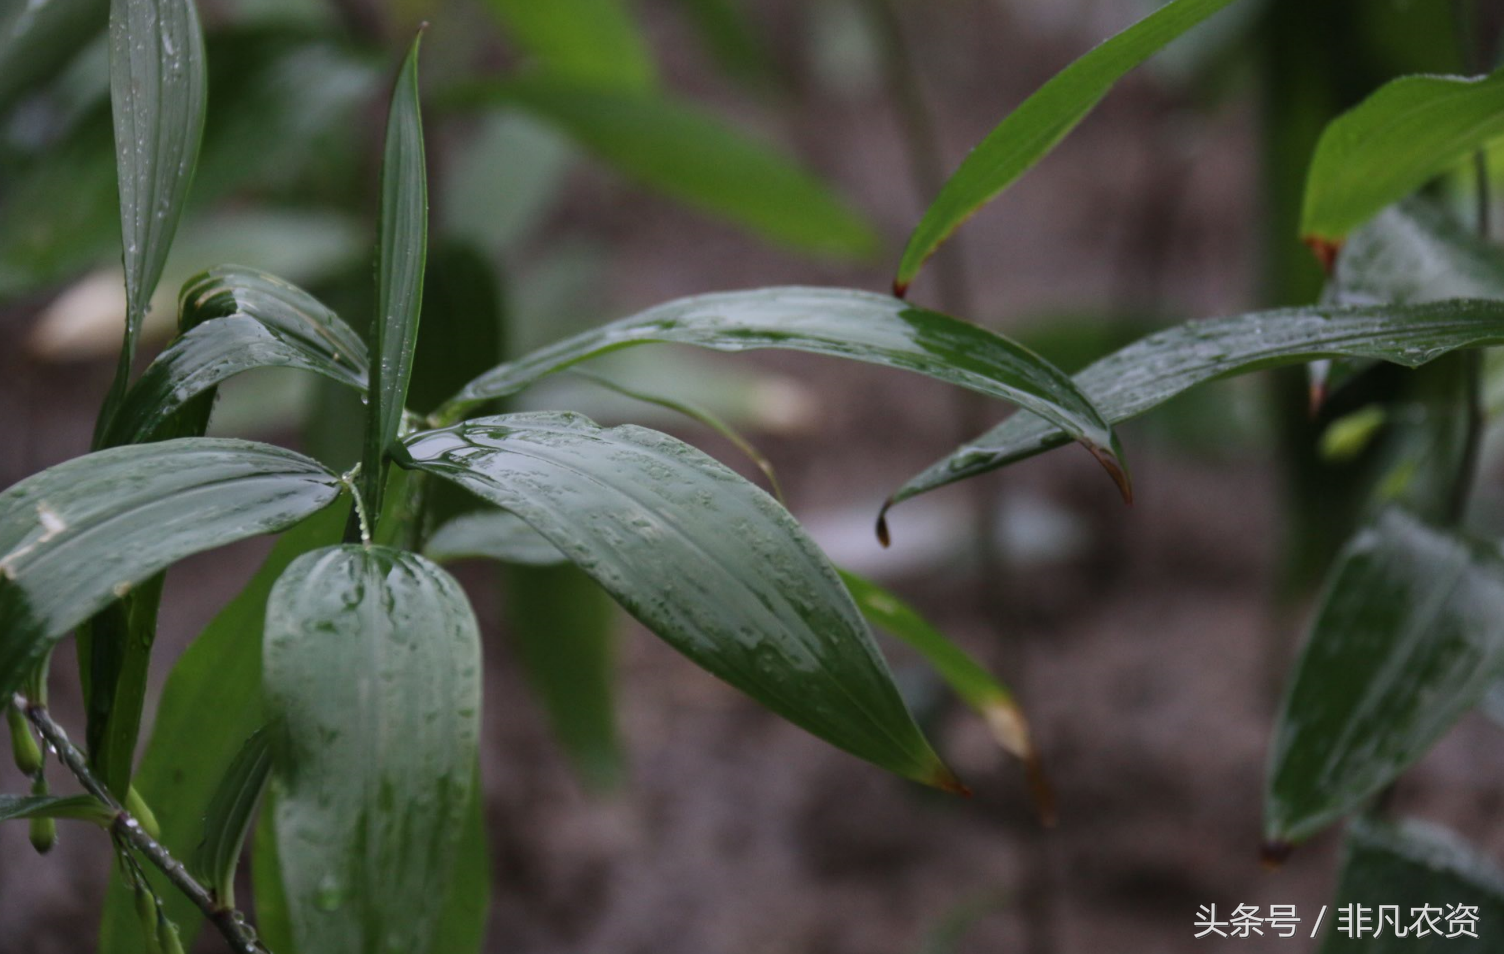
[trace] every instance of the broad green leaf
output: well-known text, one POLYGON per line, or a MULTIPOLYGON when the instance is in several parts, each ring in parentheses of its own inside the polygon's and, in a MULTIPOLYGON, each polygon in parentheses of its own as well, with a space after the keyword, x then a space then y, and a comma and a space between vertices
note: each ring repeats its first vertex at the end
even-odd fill
POLYGON ((574 565, 511 564, 503 568, 503 602, 512 642, 529 683, 544 709, 552 729, 586 787, 599 791, 615 788, 623 775, 623 760, 614 709, 614 655, 618 610, 600 586, 574 565))
POLYGON ((313 460, 280 448, 238 440, 195 438, 104 450, 57 465, 0 492, 0 698, 11 692, 57 639, 183 557, 255 535, 282 530, 330 504, 339 493, 339 479, 313 460))
POLYGON ((1483 954, 1496 950, 1498 925, 1504 920, 1504 875, 1495 861, 1448 829, 1416 820, 1389 822, 1365 818, 1355 821, 1347 834, 1342 871, 1320 954, 1483 954), (1362 938, 1337 929, 1335 919, 1345 906, 1362 905, 1370 915, 1362 938), (1462 906, 1475 908, 1471 936, 1449 918, 1462 906), (1396 908, 1403 938, 1390 919, 1376 934, 1381 909, 1387 905, 1396 908))
POLYGON ((1174 39, 1228 5, 1232 0, 1172 0, 1130 27, 1100 44, 1058 73, 1009 114, 967 157, 934 199, 907 242, 894 283, 895 292, 903 294, 925 262, 964 221, 1018 179, 1058 144, 1097 104, 1119 79, 1174 39))
POLYGON ((371 335, 374 376, 371 382, 361 478, 362 493, 374 520, 380 514, 383 502, 386 448, 399 436, 419 329, 427 238, 427 189, 418 82, 418 58, 422 32, 414 41, 398 75, 389 110, 381 178, 380 232, 378 241, 377 304, 371 335))
POLYGON ((89 821, 107 828, 113 821, 116 814, 105 805, 90 795, 63 796, 17 796, 0 794, 0 822, 39 818, 67 819, 89 821))
POLYGON ((654 85, 656 71, 647 44, 632 19, 625 0, 553 0, 544 4, 529 0, 488 0, 487 5, 503 23, 508 38, 539 59, 545 70, 569 79, 613 89, 645 89, 654 85))
POLYGON ((632 426, 604 429, 575 414, 540 413, 481 418, 407 438, 401 465, 446 478, 520 517, 594 579, 635 617, 696 663, 822 739, 906 777, 950 789, 959 784, 930 749, 899 696, 886 665, 833 567, 789 514, 770 497, 716 461, 667 435, 632 426))
MULTIPOLYGON (((1128 485, 1113 433, 1100 412, 1062 371, 1016 343, 970 324, 881 295, 850 290, 790 287, 705 295, 673 301, 564 340, 503 365, 469 383, 436 417, 450 422, 476 403, 517 392, 543 377, 605 353, 644 343, 684 344, 731 352, 770 348, 797 350, 913 371, 1015 403, 1051 421, 1083 443, 1104 464, 1126 494, 1128 485)), ((1504 333, 1504 306, 1499 306, 1500 330, 1504 333)))
MULTIPOLYGON (((246 739, 263 724, 261 708, 261 639, 267 596, 284 569, 300 554, 339 541, 347 508, 328 507, 284 534, 241 593, 225 606, 179 658, 168 675, 135 782, 158 816, 162 829, 160 841, 178 858, 191 857, 203 834, 202 822, 220 782, 246 739), (203 719, 208 711, 217 713, 212 721, 203 719)), ((99 949, 100 954, 139 954, 145 950, 134 907, 133 895, 122 878, 112 879, 106 899, 99 949)), ((187 942, 202 918, 197 908, 163 880, 154 880, 170 919, 180 927, 187 942)), ((260 920, 264 903, 258 889, 257 915, 260 920)), ((270 948, 278 954, 292 953, 274 944, 270 948)))
POLYGON ((1416 760, 1479 699, 1504 667, 1504 557, 1495 546, 1470 542, 1392 509, 1352 539, 1331 574, 1278 721, 1269 765, 1264 834, 1273 843, 1300 842, 1373 796, 1416 760))
POLYGON ((1391 81, 1326 126, 1310 164, 1301 219, 1301 234, 1308 243, 1329 249, 1339 246, 1348 233, 1393 203, 1399 201, 1476 150, 1504 134, 1504 73, 1504 69, 1486 77, 1408 76, 1391 81))
POLYGON ((513 107, 548 123, 625 176, 705 212, 722 217, 771 240, 811 252, 846 258, 870 258, 878 248, 877 236, 867 219, 783 152, 736 129, 700 107, 659 94, 598 87, 545 76, 524 76, 469 86, 456 94, 459 103, 513 107))
POLYGON ((193 870, 221 905, 234 909, 234 880, 240 854, 270 772, 275 726, 265 726, 251 735, 234 758, 209 802, 203 823, 203 837, 194 854, 193 870))
POLYGON ((6 112, 14 101, 54 75, 87 45, 89 40, 102 31, 108 17, 109 0, 12 0, 0 17, 0 112, 6 112))
MULTIPOLYGON (((1504 301, 1459 300, 1413 305, 1323 305, 1279 310, 1187 323, 1148 336, 1100 360, 1076 375, 1073 381, 1113 425, 1135 417, 1202 383, 1254 371, 1334 357, 1372 358, 1414 368, 1456 349, 1504 343, 1504 301)), ((1069 436, 1034 414, 1019 413, 907 481, 891 498, 890 505, 955 482, 990 471, 1069 442, 1069 436)))
POLYGON ((198 155, 204 124, 207 89, 203 39, 194 0, 112 0, 109 23, 111 88, 127 297, 127 325, 115 393, 123 391, 140 326, 164 265, 179 221, 198 155))
POLYGON ((299 950, 324 954, 422 954, 430 948, 448 886, 472 789, 480 721, 481 683, 479 634, 474 616, 457 581, 424 557, 380 546, 342 546, 308 553, 291 564, 273 589, 267 607, 262 677, 269 716, 281 721, 284 733, 273 766, 275 833, 292 932, 299 950))
POLYGON ((1388 208, 1348 238, 1336 262, 1329 291, 1338 302, 1357 304, 1410 304, 1460 298, 1504 299, 1504 253, 1456 220, 1446 209, 1432 201, 1414 198, 1388 208))
POLYGON ((426 541, 425 553, 429 558, 442 563, 465 559, 485 558, 513 564, 543 567, 569 562, 564 555, 520 518, 506 511, 482 510, 457 516, 440 526, 426 541))

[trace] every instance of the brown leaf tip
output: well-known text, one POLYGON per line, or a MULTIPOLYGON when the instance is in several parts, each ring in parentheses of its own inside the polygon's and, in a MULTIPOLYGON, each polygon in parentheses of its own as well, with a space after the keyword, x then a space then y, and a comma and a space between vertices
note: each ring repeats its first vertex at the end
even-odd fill
POLYGON ((1293 852, 1295 847, 1293 843, 1276 839, 1264 841, 1261 845, 1260 852, 1261 863, 1266 870, 1276 870, 1284 864, 1293 852))
POLYGON ((1301 240, 1312 252, 1325 273, 1329 276, 1333 273, 1337 259, 1343 246, 1342 239, 1330 239, 1314 235, 1308 235, 1301 240))
POLYGON ((885 549, 891 547, 891 536, 886 517, 887 512, 893 504, 891 498, 883 504, 876 519, 875 532, 880 545, 885 549))
POLYGON ((892 284, 892 294, 897 298, 901 300, 905 299, 910 286, 910 282, 895 278, 892 284))
POLYGON ((1119 490, 1125 504, 1131 507, 1135 499, 1130 476, 1113 453, 1095 444, 1087 443, 1086 447, 1108 473, 1119 490))

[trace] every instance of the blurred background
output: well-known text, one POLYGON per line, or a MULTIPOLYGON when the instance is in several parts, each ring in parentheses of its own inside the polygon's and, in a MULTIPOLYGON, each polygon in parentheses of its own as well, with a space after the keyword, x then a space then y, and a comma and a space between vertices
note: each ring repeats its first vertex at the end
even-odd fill
MULTIPOLYGON (((514 631, 529 580, 478 562, 457 568, 483 618, 488 668, 483 768, 495 897, 486 950, 514 954, 1087 954, 1100 951, 1298 950, 1312 941, 1191 939, 1199 905, 1295 904, 1313 914, 1332 891, 1336 840, 1323 836, 1274 873, 1259 868, 1260 787, 1269 729, 1312 585, 1341 535, 1323 531, 1322 488, 1340 488, 1340 468, 1305 450, 1304 377, 1251 377, 1204 388, 1123 432, 1139 496, 1128 510, 1088 457, 1072 447, 896 508, 887 551, 871 531, 879 505, 904 480, 1009 412, 920 377, 787 353, 723 356, 659 346, 614 354, 591 367, 619 384, 707 407, 749 435, 775 466, 791 508, 838 564, 878 579, 913 603, 1017 690, 1058 798, 1058 826, 1043 828, 1023 772, 929 672, 886 643, 911 704, 975 794, 969 801, 922 791, 803 735, 697 669, 623 617, 613 618, 614 718, 545 704, 514 631)), ((779 284, 834 284, 885 292, 903 240, 944 177, 1011 108, 1080 53, 1148 11, 1149 0, 661 0, 551 4, 494 0, 200 0, 209 45, 210 101, 203 161, 150 322, 145 360, 172 334, 176 289, 199 269, 226 261, 258 267, 305 286, 359 327, 370 307, 381 118, 398 57, 422 19, 433 245, 414 402, 421 410, 497 360, 680 295, 779 284)), ((1016 337, 1072 372, 1148 330, 1177 321, 1315 299, 1321 278, 1293 229, 1306 159, 1323 122, 1392 74, 1460 69, 1448 4, 1427 0, 1241 0, 1131 77, 1043 164, 960 231, 910 297, 1016 337)), ((103 35, 60 63, 0 59, 0 476, 1 486, 84 451, 113 365, 124 307, 103 35)), ((65 826, 58 849, 38 863, 20 826, 0 826, 0 950, 41 954, 90 950, 111 860, 106 838, 65 826)), ((337 464, 358 456, 346 396, 307 377, 256 371, 222 388, 212 432, 291 444, 337 464)), ((1470 717, 1399 788, 1400 805, 1503 849, 1504 755, 1490 724, 1470 717)), ((175 657, 253 573, 271 542, 255 541, 191 559, 168 574, 154 673, 158 687, 175 657)), ((513 408, 561 408, 668 429, 759 481, 760 473, 721 435, 663 409, 566 375, 520 395, 513 408)), ((53 695, 64 724, 82 727, 76 678, 67 646, 54 666, 53 695)), ((35 4, 9 0, 0 17, 11 29, 35 4)), ((108 3, 79 4, 100 26, 108 3)), ((0 790, 23 784, 6 764, 0 790)))

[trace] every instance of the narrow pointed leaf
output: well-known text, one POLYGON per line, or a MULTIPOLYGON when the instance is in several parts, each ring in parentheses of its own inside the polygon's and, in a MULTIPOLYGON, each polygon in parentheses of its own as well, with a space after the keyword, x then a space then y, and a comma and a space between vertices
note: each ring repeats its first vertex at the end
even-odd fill
POLYGON ((1271 842, 1299 842, 1354 809, 1394 780, 1480 699, 1504 666, 1504 557, 1495 546, 1470 542, 1393 510, 1354 537, 1341 556, 1329 580, 1278 721, 1270 760, 1264 831, 1271 842))
POLYGON ((197 438, 100 451, 50 468, 0 493, 0 697, 15 689, 28 671, 60 637, 135 587, 186 556, 252 536, 282 530, 333 502, 339 491, 338 478, 314 461, 290 451, 245 441, 197 438))
POLYGON ((0 795, 0 822, 40 818, 66 819, 88 821, 107 827, 115 818, 114 812, 91 795, 63 796, 22 796, 0 795))
POLYGON ((958 785, 915 726, 866 627, 834 569, 793 518, 770 497, 716 461, 665 434, 633 426, 605 429, 576 414, 542 413, 481 418, 408 438, 402 465, 444 477, 520 517, 600 584, 637 619, 696 663, 822 739, 906 777, 946 788, 958 785))
POLYGON ((623 0, 553 0, 544 4, 529 0, 488 0, 487 7, 502 21, 507 37, 539 60, 546 71, 577 81, 615 89, 644 89, 654 85, 656 71, 648 47, 623 0))
MULTIPOLYGON (((176 661, 163 689, 135 783, 156 812, 162 828, 160 841, 178 858, 190 858, 203 835, 202 822, 221 781, 246 739, 261 726, 261 638, 268 593, 287 566, 301 554, 339 541, 347 508, 330 507, 301 523, 282 536, 241 593, 225 606, 176 661), (202 716, 207 710, 217 713, 211 721, 202 716)), ((99 943, 99 954, 139 954, 143 949, 132 892, 121 878, 114 878, 109 885, 99 943)), ((169 917, 189 942, 201 920, 199 909, 163 879, 153 878, 169 917)), ((257 886, 256 908, 259 929, 268 903, 257 886)), ((277 946, 263 929, 263 938, 277 954, 293 954, 291 947, 277 946)))
POLYGON ((699 106, 660 95, 574 83, 548 76, 525 76, 471 86, 455 94, 458 102, 476 105, 497 105, 519 109, 551 125, 628 178, 707 213, 721 217, 773 241, 820 254, 846 258, 870 258, 878 249, 877 233, 865 217, 782 151, 746 134, 699 106))
POLYGON ((127 299, 127 325, 123 367, 127 368, 141 324, 158 281, 179 222, 197 158, 203 130, 207 89, 203 39, 194 0, 112 0, 109 25, 111 86, 127 299))
MULTIPOLYGON (((1148 336, 1100 360, 1074 377, 1075 383, 1113 425, 1145 413, 1197 385, 1225 377, 1322 358, 1343 357, 1372 358, 1414 368, 1456 349, 1504 343, 1504 301, 1457 300, 1416 305, 1310 306, 1187 323, 1148 336)), ((909 480, 892 497, 894 503, 1041 453, 1071 440, 1058 427, 1033 414, 1019 413, 909 480)))
POLYGON ((1228 5, 1232 0, 1172 0, 1130 27, 1100 44, 1058 73, 1008 115, 968 156, 936 197, 909 238, 895 280, 895 291, 904 292, 928 258, 972 214, 1007 188, 1054 148, 1100 101, 1123 76, 1179 36, 1228 5))
POLYGON ((1355 821, 1348 831, 1340 880, 1332 912, 1359 904, 1372 913, 1384 906, 1396 906, 1406 935, 1400 936, 1391 923, 1376 934, 1372 921, 1362 937, 1328 926, 1320 954, 1486 954, 1497 948, 1497 925, 1504 921, 1504 873, 1494 860, 1447 829, 1417 820, 1390 822, 1365 818, 1355 821), (1448 918, 1460 906, 1473 907, 1476 918, 1469 936, 1448 918), (1417 908, 1428 907, 1431 920, 1421 920, 1417 908), (1419 921, 1426 934, 1416 929, 1419 921))
POLYGON ((457 581, 424 557, 384 547, 343 546, 316 551, 294 561, 274 588, 268 602, 264 651, 264 685, 269 714, 285 726, 273 771, 275 831, 288 913, 297 950, 325 954, 429 951, 445 897, 472 791, 480 720, 481 682, 479 636, 473 613, 457 581))
POLYGON ((1329 246, 1339 245, 1346 235, 1389 205, 1402 199, 1504 133, 1504 73, 1503 69, 1486 77, 1406 76, 1387 83, 1358 105, 1328 124, 1318 144, 1308 174, 1300 229, 1307 242, 1329 246))
POLYGON ((427 189, 418 82, 418 57, 422 33, 413 43, 399 73, 390 104, 381 177, 382 188, 377 273, 377 310, 373 324, 372 357, 374 364, 362 467, 362 491, 373 518, 381 512, 386 451, 400 431, 418 334, 427 240, 427 189))
POLYGON ((887 296, 849 290, 789 287, 705 295, 677 300, 561 341, 497 368, 468 384, 438 416, 448 422, 479 402, 517 392, 541 378, 612 350, 648 343, 683 344, 730 352, 770 348, 796 350, 913 371, 1020 405, 1053 422, 1093 451, 1126 492, 1127 482, 1113 433, 1100 411, 1062 371, 1017 343, 957 319, 911 306, 887 296))
POLYGON ((14 101, 57 73, 103 29, 108 18, 109 0, 29 0, 25 2, 8 3, 6 12, 0 16, 0 112, 6 112, 14 101))
POLYGON ((194 854, 194 872, 222 906, 234 908, 234 879, 241 851, 270 772, 275 727, 260 728, 247 739, 225 773, 208 806, 203 823, 203 838, 194 854))

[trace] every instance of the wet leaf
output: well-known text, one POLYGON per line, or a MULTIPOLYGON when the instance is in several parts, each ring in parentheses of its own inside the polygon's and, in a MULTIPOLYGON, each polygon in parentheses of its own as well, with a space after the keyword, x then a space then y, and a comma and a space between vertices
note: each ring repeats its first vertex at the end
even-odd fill
POLYGON ((115 816, 113 811, 91 795, 62 796, 16 796, 0 794, 0 822, 15 820, 44 818, 81 820, 107 827, 113 822, 115 816))
POLYGON ((1330 292, 1340 302, 1358 304, 1409 304, 1459 298, 1504 299, 1504 253, 1461 223, 1436 201, 1413 197, 1387 209, 1350 236, 1337 259, 1330 292))
POLYGON ((1365 937, 1349 937, 1332 923, 1326 930, 1321 954, 1484 954, 1496 948, 1496 927, 1504 918, 1504 874, 1493 860, 1449 830, 1416 820, 1388 822, 1365 818, 1355 821, 1348 832, 1340 881, 1330 917, 1335 919, 1344 906, 1363 905, 1372 915, 1365 937), (1460 925, 1447 919, 1460 905, 1476 908, 1471 938, 1459 930, 1460 925), (1383 906, 1393 906, 1406 935, 1400 938, 1391 920, 1380 933, 1373 933, 1383 906), (1426 933, 1418 932, 1417 921, 1426 933))
POLYGON ((14 690, 28 671, 58 639, 112 602, 184 557, 255 535, 282 530, 330 504, 338 494, 338 479, 315 461, 280 448, 245 441, 199 438, 104 450, 63 463, 17 483, 0 496, 0 697, 14 690))
POLYGON ((382 511, 386 449, 399 436, 418 335, 427 241, 427 188, 418 83, 418 57, 422 33, 414 41, 399 73, 389 110, 381 178, 382 190, 377 272, 377 309, 372 328, 372 358, 374 367, 362 465, 361 490, 373 519, 382 511))
POLYGON ((735 223, 773 241, 812 252, 846 258, 869 258, 878 250, 877 234, 864 216, 780 150, 750 136, 696 105, 659 94, 602 88, 545 76, 523 76, 502 81, 476 84, 456 92, 455 102, 475 106, 502 106, 517 109, 546 122, 627 177, 703 211, 735 223))
MULTIPOLYGON (((1220 378, 1328 357, 1372 358, 1414 368, 1456 349, 1504 343, 1504 302, 1457 300, 1415 305, 1331 305, 1285 309, 1186 323, 1148 336, 1100 360, 1074 377, 1075 383, 1113 425, 1138 416, 1197 385, 1220 378)), ((908 480, 892 497, 893 503, 1005 466, 1066 443, 1071 438, 1036 415, 1021 412, 908 480)))
POLYGON ((502 21, 507 37, 538 59, 545 70, 569 79, 615 89, 644 89, 654 85, 656 70, 646 43, 623 0, 552 0, 546 4, 528 0, 488 0, 487 7, 502 21))
POLYGON ((1075 60, 1011 112, 969 155, 947 181, 908 240, 894 283, 895 291, 902 295, 931 254, 969 217, 1013 183, 1055 147, 1090 112, 1120 78, 1177 37, 1228 5, 1232 0, 1173 0, 1075 60))
POLYGON ((464 559, 486 558, 508 563, 535 566, 549 566, 568 562, 567 558, 519 517, 502 510, 483 510, 457 516, 439 527, 429 538, 424 551, 429 558, 441 563, 464 559))
POLYGON ((479 635, 473 614, 458 582, 424 557, 380 546, 341 546, 310 552, 292 563, 273 589, 267 607, 263 678, 268 714, 285 726, 273 767, 275 831, 288 913, 297 949, 325 954, 419 954, 430 949, 456 857, 474 776, 480 720, 481 682, 479 635))
POLYGON ((1410 194, 1504 132, 1504 73, 1503 69, 1485 77, 1407 76, 1391 81, 1327 125, 1316 148, 1308 174, 1300 228, 1306 242, 1329 247, 1339 245, 1346 235, 1388 206, 1410 194))
POLYGON ((1504 666, 1504 558, 1495 546, 1468 541, 1392 509, 1352 539, 1331 574, 1278 721, 1270 763, 1265 813, 1265 836, 1273 843, 1300 842, 1355 808, 1393 781, 1479 700, 1504 666))
POLYGON ((240 854, 270 772, 275 726, 260 728, 248 738, 224 774, 208 805, 203 822, 203 838, 194 854, 194 872, 219 903, 228 908, 235 908, 234 881, 240 854))
MULTIPOLYGON (((684 344, 731 352, 770 348, 796 350, 913 371, 1014 403, 1042 415, 1078 439, 1100 459, 1127 493, 1127 481, 1113 433, 1101 414, 1061 370, 1011 340, 950 317, 911 306, 887 296, 850 290, 789 287, 705 295, 677 300, 566 339, 501 366, 472 381, 436 416, 447 423, 478 402, 515 393, 545 376, 610 351, 647 343, 684 344)), ((1504 333, 1504 306, 1499 306, 1500 330, 1504 333)))
POLYGON ((579 566, 647 627, 704 668, 821 738, 905 777, 950 789, 958 785, 916 728, 865 625, 829 562, 781 505, 718 462, 667 435, 632 426, 603 429, 579 415, 542 412, 481 418, 407 438, 401 465, 443 477, 516 514, 579 566))

